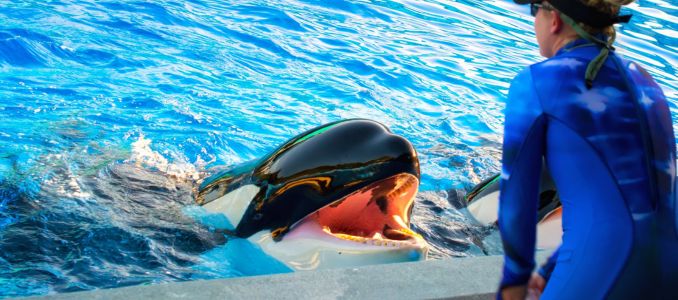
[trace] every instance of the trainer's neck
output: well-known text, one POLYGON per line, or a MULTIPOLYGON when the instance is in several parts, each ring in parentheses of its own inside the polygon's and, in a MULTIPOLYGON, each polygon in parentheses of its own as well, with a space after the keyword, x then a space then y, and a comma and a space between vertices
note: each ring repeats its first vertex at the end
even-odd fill
POLYGON ((549 58, 555 56, 558 51, 568 44, 580 38, 579 37, 576 33, 571 33, 569 34, 565 34, 557 36, 555 40, 552 44, 550 48, 551 51, 547 54, 550 54, 546 57, 549 58))

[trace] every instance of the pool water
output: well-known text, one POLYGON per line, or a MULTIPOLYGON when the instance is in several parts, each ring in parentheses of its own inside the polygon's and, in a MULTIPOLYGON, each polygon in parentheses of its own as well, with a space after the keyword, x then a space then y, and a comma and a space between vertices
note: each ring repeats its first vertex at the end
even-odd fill
MULTIPOLYGON (((425 236, 432 246, 430 258, 500 254, 501 246, 492 229, 474 225, 465 213, 454 208, 449 200, 499 170, 502 133, 502 111, 510 79, 525 66, 540 60, 527 7, 515 6, 512 1, 356 0, 217 1, 213 0, 163 1, 122 1, 66 0, 42 1, 0 0, 0 237, 0 297, 36 295, 174 281, 243 276, 277 271, 260 268, 241 268, 242 259, 227 251, 215 252, 230 239, 190 216, 195 182, 216 166, 231 165, 259 158, 294 135, 324 123, 354 117, 378 120, 415 144, 421 162, 422 180, 413 218, 413 228, 425 236)), ((635 15, 631 23, 620 28, 619 53, 642 64, 662 86, 676 119, 678 99, 678 6, 671 1, 644 0, 626 8, 635 15)))

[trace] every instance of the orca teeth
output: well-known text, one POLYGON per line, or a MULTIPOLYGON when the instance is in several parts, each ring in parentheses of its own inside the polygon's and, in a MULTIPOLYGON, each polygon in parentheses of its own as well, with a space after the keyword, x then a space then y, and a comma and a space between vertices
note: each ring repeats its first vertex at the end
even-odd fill
POLYGON ((397 240, 386 238, 380 232, 376 232, 371 238, 341 233, 332 233, 331 228, 327 226, 323 226, 322 230, 327 233, 337 238, 363 244, 367 244, 375 246, 399 248, 416 244, 416 237, 422 238, 420 235, 407 228, 397 229, 390 229, 390 234, 396 233, 410 237, 409 239, 397 240))
MULTIPOLYGON (((337 238, 354 242, 359 243, 373 245, 373 246, 390 247, 397 248, 406 246, 410 246, 417 243, 415 239, 401 240, 392 240, 380 238, 368 238, 339 233, 331 233, 328 228, 323 230, 337 238)), ((377 234, 374 235, 377 236, 377 234)), ((382 235, 378 234, 380 236, 382 235)))

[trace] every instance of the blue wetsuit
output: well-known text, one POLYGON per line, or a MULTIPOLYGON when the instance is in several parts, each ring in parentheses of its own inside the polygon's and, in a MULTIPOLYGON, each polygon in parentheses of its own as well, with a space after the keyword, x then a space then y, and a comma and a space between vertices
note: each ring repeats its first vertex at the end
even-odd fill
POLYGON ((554 57, 529 67, 518 75, 512 83, 507 101, 501 182, 499 224, 506 254, 501 287, 525 284, 533 271, 539 180, 543 159, 553 178, 563 206, 563 243, 541 273, 550 278, 543 294, 544 299, 634 299, 671 298, 678 294, 678 212, 675 201, 676 152, 674 135, 667 101, 660 89, 647 72, 637 64, 623 60, 611 53, 589 90, 585 85, 584 76, 588 62, 601 52, 598 46, 582 39, 573 42, 562 48, 554 57))

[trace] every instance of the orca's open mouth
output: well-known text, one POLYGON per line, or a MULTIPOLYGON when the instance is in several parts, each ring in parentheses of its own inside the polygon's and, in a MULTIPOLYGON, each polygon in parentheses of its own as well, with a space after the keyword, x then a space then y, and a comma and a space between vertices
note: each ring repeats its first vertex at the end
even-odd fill
POLYGON ((302 222, 313 222, 318 224, 324 232, 338 238, 364 244, 391 247, 416 246, 424 242, 422 237, 410 229, 410 219, 411 211, 419 183, 416 176, 406 173, 401 173, 367 186, 333 203, 328 205, 306 217, 302 222))

